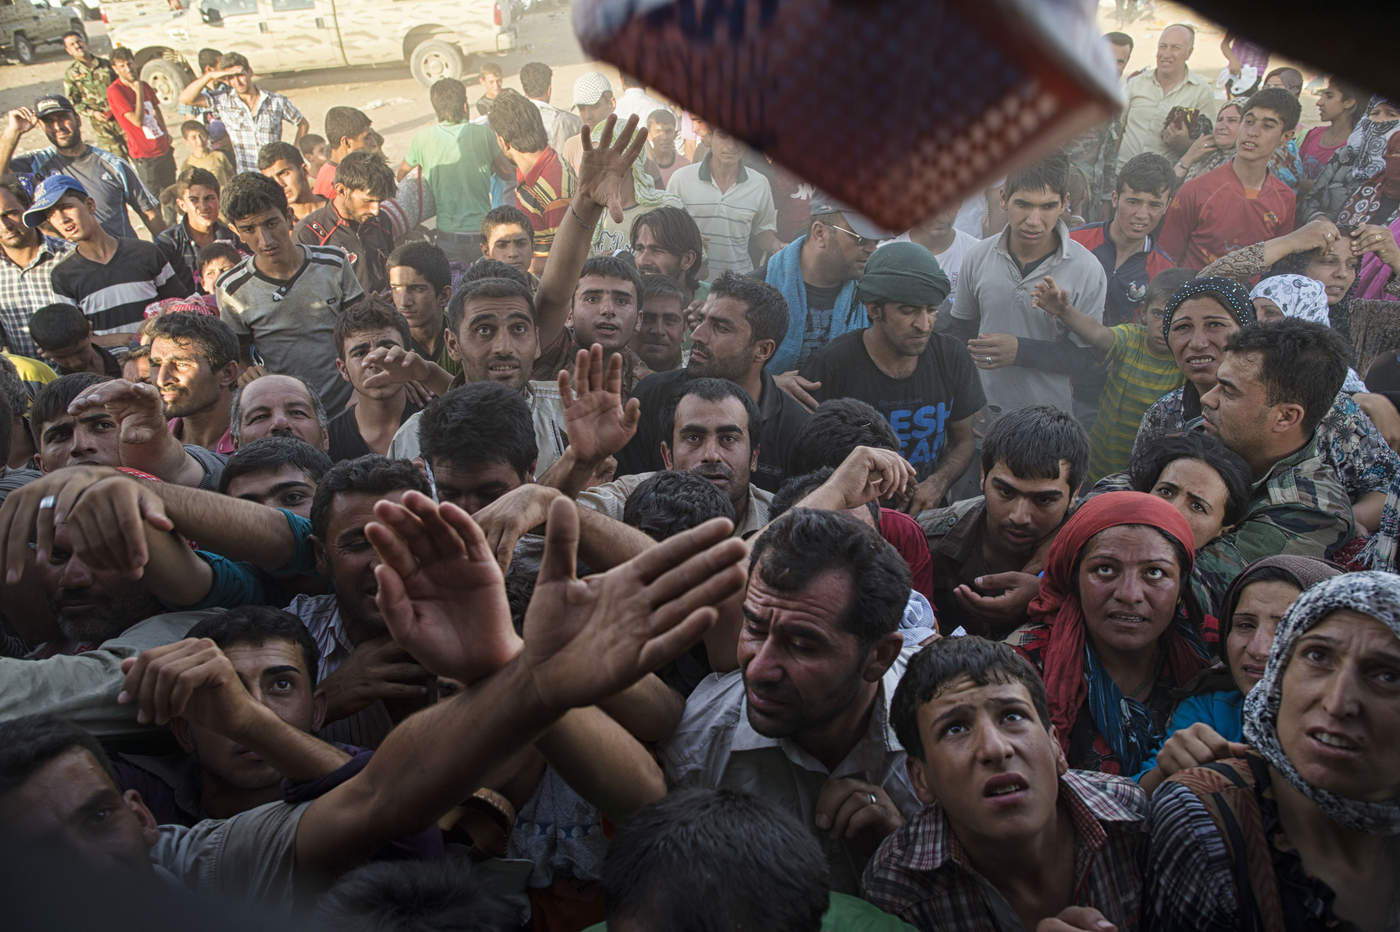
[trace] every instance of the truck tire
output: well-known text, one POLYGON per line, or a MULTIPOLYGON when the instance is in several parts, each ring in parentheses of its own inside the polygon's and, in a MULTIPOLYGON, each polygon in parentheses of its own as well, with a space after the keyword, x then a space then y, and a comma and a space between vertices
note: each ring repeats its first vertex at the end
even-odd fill
POLYGON ((465 59, 459 47, 453 43, 436 39, 430 39, 414 47, 409 57, 409 66, 413 77, 424 87, 430 87, 435 82, 444 78, 461 78, 465 70, 465 59))
POLYGON ((141 69, 141 79, 152 86, 156 92, 160 105, 164 108, 173 108, 178 106, 178 96, 185 86, 194 81, 194 76, 188 67, 168 60, 162 57, 155 57, 146 62, 141 69))
POLYGON ((34 63, 36 57, 34 47, 31 41, 22 33, 16 33, 13 40, 13 48, 16 59, 23 65, 29 65, 34 63))

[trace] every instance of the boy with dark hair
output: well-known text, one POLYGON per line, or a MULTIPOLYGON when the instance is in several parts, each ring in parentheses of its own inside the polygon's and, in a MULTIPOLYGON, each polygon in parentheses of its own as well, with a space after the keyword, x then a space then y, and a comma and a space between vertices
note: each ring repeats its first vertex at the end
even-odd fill
POLYGON ((121 368, 114 355, 94 342, 90 321, 76 305, 56 303, 37 309, 30 320, 30 336, 58 375, 80 372, 91 372, 112 377, 121 377, 121 368))
POLYGON ((686 334, 685 296, 670 278, 660 275, 644 275, 642 279, 641 309, 636 332, 629 344, 639 359, 637 373, 640 378, 651 373, 675 370, 682 366, 683 345, 686 334))
POLYGON ((681 531, 688 530, 716 517, 723 517, 735 521, 734 507, 726 495, 702 477, 688 472, 662 471, 651 475, 640 483, 628 496, 622 514, 623 522, 642 531, 657 541, 663 541, 681 531))
POLYGON ((458 505, 471 515, 516 487, 533 481, 538 453, 532 414, 520 394, 499 383, 475 382, 454 389, 426 406, 418 425, 421 456, 431 475, 438 499, 458 505))
POLYGON ((503 205, 489 210, 481 224, 481 248, 483 256, 503 262, 532 277, 532 288, 538 285, 538 280, 530 272, 534 252, 535 234, 530 218, 516 206, 503 205))
POLYGON ((125 135, 127 152, 143 183, 149 190, 159 192, 174 183, 176 172, 170 139, 155 91, 150 85, 140 79, 132 50, 119 45, 112 53, 112 67, 117 79, 107 88, 106 95, 110 111, 125 135))
MULTIPOLYGON (((1181 385, 1184 378, 1166 341, 1162 325, 1166 305, 1178 287, 1196 276, 1190 269, 1168 268, 1156 274, 1146 291, 1142 319, 1109 327, 1078 311, 1050 278, 1037 285, 1033 297, 1034 305, 1061 322, 1102 355, 1107 368, 1105 386, 1100 398, 1098 414, 1090 431, 1091 455, 1088 476, 1089 482, 1126 469, 1143 414, 1161 397, 1181 385)), ((1128 169, 1139 159, 1159 158, 1146 152, 1129 162, 1128 169)))
POLYGON ((352 152, 373 148, 374 133, 371 119, 358 108, 344 106, 334 106, 327 110, 325 118, 325 134, 329 151, 327 162, 316 172, 313 192, 330 200, 336 196, 334 184, 338 163, 352 152))
POLYGON ((104 409, 88 410, 77 416, 69 414, 68 408, 81 393, 96 384, 109 381, 109 377, 91 372, 73 372, 60 377, 43 388, 33 402, 29 415, 30 427, 36 452, 35 459, 40 471, 49 473, 69 465, 120 466, 121 460, 118 442, 118 426, 113 416, 104 409))
POLYGON ((220 478, 218 493, 272 507, 285 509, 308 519, 316 485, 333 464, 327 454, 297 437, 268 436, 243 445, 230 456, 220 478))
POLYGON ((452 276, 448 259, 443 250, 433 244, 424 242, 407 242, 395 248, 386 261, 390 295, 396 309, 406 321, 410 332, 406 347, 426 360, 434 363, 452 377, 461 371, 461 363, 449 354, 445 334, 447 325, 446 310, 452 296, 452 276))
POLYGON ((221 187, 233 178, 234 172, 233 166, 227 154, 211 147, 208 130, 203 123, 196 120, 187 120, 181 126, 181 135, 191 152, 179 169, 182 174, 190 168, 200 168, 212 173, 221 187))
POLYGON ((657 187, 664 189, 675 171, 692 163, 676 150, 677 126, 675 114, 667 108, 658 108, 647 115, 645 120, 648 136, 646 171, 657 181, 657 187))
POLYGON ((264 175, 273 178, 282 187, 294 217, 297 222, 329 202, 328 199, 313 193, 311 178, 315 176, 309 171, 308 164, 298 147, 290 143, 278 141, 263 146, 258 153, 257 169, 264 175))
MULTIPOLYGON (((212 301, 217 280, 225 272, 236 266, 243 258, 244 254, 239 248, 242 243, 231 243, 217 240, 201 248, 196 255, 196 269, 201 291, 212 301)), ((216 304, 213 309, 217 311, 216 304)))
POLYGON ((1039 553, 1064 522, 1087 470, 1090 448, 1085 430, 1070 414, 1055 407, 1040 405, 1023 408, 1001 416, 986 434, 981 453, 981 496, 918 515, 918 522, 925 531, 933 563, 934 602, 943 632, 962 627, 967 633, 1000 639, 1023 623, 1025 608, 1038 589, 1039 553))
POLYGON ((526 97, 507 88, 494 99, 488 120, 500 150, 516 165, 516 205, 530 218, 535 234, 535 261, 533 271, 540 272, 553 243, 556 232, 564 219, 578 182, 574 170, 550 147, 540 112, 526 97))
POLYGON ((900 440, 887 420, 871 404, 852 398, 833 398, 821 403, 794 438, 787 458, 787 474, 792 476, 803 475, 824 467, 835 468, 857 447, 862 446, 899 452, 900 440))
MULTIPOLYGON (((236 249, 239 242, 237 235, 219 219, 220 209, 220 182, 211 172, 201 168, 190 167, 182 170, 175 183, 176 202, 183 215, 179 222, 161 232, 156 241, 170 256, 175 257, 192 273, 199 268, 199 251, 217 242, 227 243, 236 249)), ((201 293, 209 293, 203 286, 202 270, 195 284, 201 293)))
POLYGON ((1097 321, 1102 318, 1107 288, 1104 269, 1089 251, 1072 239, 1062 217, 1066 202, 1068 161, 1059 154, 1008 177, 1001 198, 1009 220, 1002 232, 973 246, 965 256, 954 301, 950 332, 963 340, 981 372, 982 384, 993 416, 1035 404, 1049 403, 1068 412, 1075 410, 1072 377, 1095 369, 1092 351, 1062 326, 1031 307, 1031 289, 1047 276, 1053 276, 1070 295, 1072 303, 1097 321))
POLYGON ((297 140, 296 144, 302 155, 308 168, 308 174, 314 178, 319 172, 321 168, 329 159, 329 146, 325 138, 319 134, 309 133, 297 140))
POLYGON ((274 179, 247 171, 235 177, 228 187, 225 209, 234 229, 252 254, 218 280, 216 295, 221 315, 239 337, 245 360, 274 373, 295 373, 310 384, 329 413, 339 414, 352 392, 339 373, 333 334, 336 317, 365 294, 345 253, 336 247, 299 244, 292 239, 292 218, 283 189, 274 179))
POLYGON ((603 346, 605 364, 615 354, 621 355, 623 362, 622 396, 629 397, 636 382, 636 354, 627 347, 636 333, 641 293, 640 277, 630 256, 592 256, 584 264, 572 297, 569 320, 552 343, 542 347, 533 369, 533 378, 540 380, 555 379, 560 370, 569 368, 579 349, 586 349, 596 343, 603 346))
POLYGON ((519 76, 523 93, 539 109, 548 135, 550 147, 562 155, 566 142, 580 132, 583 121, 579 115, 553 106, 551 102, 553 70, 546 64, 537 61, 525 63, 520 69, 519 76))
POLYGON ((1166 213, 1176 181, 1171 165, 1165 158, 1154 153, 1143 153, 1128 161, 1118 173, 1116 189, 1112 195, 1112 214, 1109 220, 1080 227, 1071 231, 1071 237, 1090 251, 1101 262, 1107 277, 1107 295, 1102 323, 1109 328, 1136 320, 1149 284, 1161 271, 1173 267, 1173 259, 1155 245, 1152 235, 1166 213))
POLYGON ((387 217, 380 217, 380 203, 393 197, 396 189, 393 173, 379 152, 360 150, 345 156, 335 169, 334 196, 331 202, 305 216, 295 227, 293 235, 300 242, 315 246, 337 245, 349 256, 360 284, 367 293, 378 293, 388 287, 385 261, 394 244, 392 231, 387 217))
POLYGON ((376 349, 405 348, 410 339, 408 322, 389 303, 378 297, 371 297, 339 315, 334 328, 334 338, 338 354, 337 366, 342 376, 354 389, 355 403, 331 420, 328 427, 331 459, 336 462, 372 453, 385 454, 397 430, 408 417, 421 408, 411 399, 404 384, 373 378, 383 372, 367 358, 376 349))
POLYGON ((1160 246, 1182 266, 1198 270, 1236 249, 1277 238, 1293 230, 1296 198, 1290 187, 1269 171, 1269 162, 1276 149, 1292 138, 1302 110, 1297 99, 1284 88, 1264 88, 1249 98, 1244 107, 1233 159, 1180 187, 1163 224, 1160 246))
POLYGON ((967 636, 933 642, 911 658, 892 700, 890 719, 907 756, 909 779, 925 808, 887 838, 865 869, 861 890, 873 904, 920 927, 972 932, 993 928, 1136 929, 1142 889, 1141 860, 1145 845, 1146 794, 1128 779, 1068 769, 1049 714, 1045 688, 1034 668, 1006 644, 967 636))

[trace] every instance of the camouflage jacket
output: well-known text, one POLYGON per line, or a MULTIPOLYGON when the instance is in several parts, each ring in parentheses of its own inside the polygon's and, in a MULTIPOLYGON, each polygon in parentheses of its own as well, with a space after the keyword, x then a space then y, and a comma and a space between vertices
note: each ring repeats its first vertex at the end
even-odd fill
POLYGON ((73 104, 77 112, 88 119, 98 137, 94 142, 97 146, 124 158, 127 154, 125 138, 120 126, 111 114, 107 98, 107 89, 117 79, 109 60, 97 57, 91 67, 76 60, 69 65, 63 76, 63 92, 73 104))

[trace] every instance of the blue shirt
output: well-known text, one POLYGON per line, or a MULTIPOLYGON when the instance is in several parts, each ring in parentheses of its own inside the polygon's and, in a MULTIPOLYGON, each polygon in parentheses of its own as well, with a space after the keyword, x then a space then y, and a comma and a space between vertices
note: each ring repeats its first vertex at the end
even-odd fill
MULTIPOLYGON (((1242 706, 1245 696, 1237 690, 1227 690, 1200 694, 1188 697, 1180 702, 1174 711, 1167 728, 1167 740, 1178 731, 1186 729, 1195 723, 1202 722, 1208 725, 1229 742, 1242 742, 1242 706)), ((1150 771, 1156 767, 1157 754, 1161 751, 1160 746, 1133 778, 1139 782, 1150 771)))

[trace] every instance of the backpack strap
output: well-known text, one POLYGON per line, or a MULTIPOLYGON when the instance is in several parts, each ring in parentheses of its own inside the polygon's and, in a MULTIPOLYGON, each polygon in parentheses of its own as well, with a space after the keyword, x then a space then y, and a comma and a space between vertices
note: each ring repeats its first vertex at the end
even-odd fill
POLYGON ((1253 932, 1287 932, 1272 862, 1272 854, 1263 826, 1263 821, 1255 791, 1269 776, 1262 759, 1252 754, 1249 759, 1229 759, 1182 771, 1170 778, 1191 790, 1201 802, 1220 832, 1230 858, 1241 918, 1253 932))

